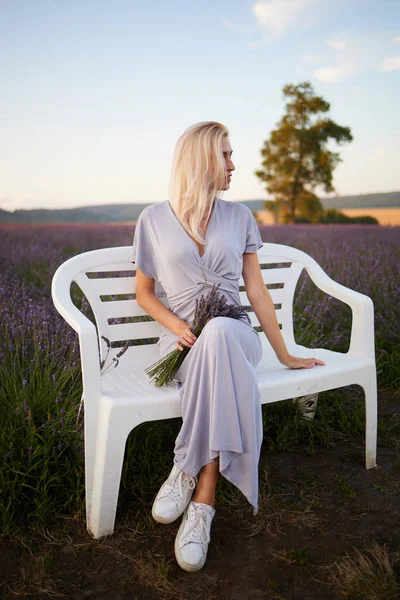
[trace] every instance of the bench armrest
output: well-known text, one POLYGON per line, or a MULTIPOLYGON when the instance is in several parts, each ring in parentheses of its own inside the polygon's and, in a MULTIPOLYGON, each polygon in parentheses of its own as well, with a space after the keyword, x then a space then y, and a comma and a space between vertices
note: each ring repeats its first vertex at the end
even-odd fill
POLYGON ((59 276, 57 270, 52 281, 51 293, 54 304, 60 314, 77 333, 79 337, 82 368, 82 372, 83 388, 86 408, 88 409, 88 403, 94 402, 97 406, 100 393, 100 369, 99 352, 97 331, 95 326, 73 303, 70 296, 70 282, 59 276))
POLYGON ((374 306, 371 298, 338 283, 331 279, 313 259, 305 264, 304 267, 312 280, 320 289, 335 298, 349 305, 352 311, 352 320, 351 335, 349 353, 361 355, 375 360, 374 321, 374 306))

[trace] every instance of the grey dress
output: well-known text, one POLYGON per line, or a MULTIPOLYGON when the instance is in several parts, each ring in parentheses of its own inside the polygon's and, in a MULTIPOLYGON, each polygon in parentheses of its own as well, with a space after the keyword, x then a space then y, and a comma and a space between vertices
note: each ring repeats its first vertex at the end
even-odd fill
MULTIPOLYGON (((248 313, 240 319, 217 316, 208 322, 190 350, 176 374, 176 385, 182 400, 182 426, 175 442, 174 463, 183 471, 196 476, 202 467, 219 456, 221 474, 238 488, 253 506, 253 515, 258 513, 258 466, 263 434, 261 404, 255 369, 262 357, 262 346, 259 334, 253 329, 248 313)), ((244 204, 225 201, 216 197, 206 232, 204 254, 200 256, 197 246, 182 226, 168 201, 150 205, 141 212, 134 233, 132 261, 148 276, 156 280, 155 291, 158 298, 166 294, 171 311, 189 324, 193 321, 196 298, 208 292, 213 284, 220 283, 219 291, 226 296, 228 303, 240 305, 239 282, 242 273, 243 253, 255 253, 263 244, 258 226, 250 209, 244 204)), ((161 357, 174 350, 179 336, 163 326, 158 343, 161 357)))

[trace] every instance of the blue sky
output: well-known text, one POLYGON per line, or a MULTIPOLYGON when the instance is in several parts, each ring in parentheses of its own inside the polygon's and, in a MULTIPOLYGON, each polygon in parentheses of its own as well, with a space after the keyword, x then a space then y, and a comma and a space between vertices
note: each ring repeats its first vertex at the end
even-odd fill
POLYGON ((283 85, 309 80, 317 93, 331 103, 330 116, 342 126, 350 126, 355 141, 343 147, 329 146, 340 152, 343 161, 334 172, 334 185, 339 195, 400 190, 400 2, 393 0, 204 0, 198 3, 176 0, 143 3, 135 0, 0 0, 0 61, 1 83, 0 106, 0 207, 8 209, 66 207, 112 203, 156 202, 167 199, 172 154, 176 141, 185 128, 198 121, 217 120, 228 126, 236 169, 224 200, 267 199, 267 194, 253 172, 261 166, 260 148, 284 112, 283 85))

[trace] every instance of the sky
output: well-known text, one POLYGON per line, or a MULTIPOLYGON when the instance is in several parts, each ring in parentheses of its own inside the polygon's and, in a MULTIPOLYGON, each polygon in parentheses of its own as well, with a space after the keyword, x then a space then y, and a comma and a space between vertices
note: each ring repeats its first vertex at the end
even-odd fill
MULTIPOLYGON (((283 85, 311 81, 315 92, 331 104, 329 116, 341 126, 350 126, 354 141, 341 147, 331 142, 327 148, 339 152, 343 161, 334 171, 333 184, 338 195, 400 191, 400 0, 203 0, 197 3, 180 0, 140 2, 136 0, 0 0, 0 208, 9 210, 36 208, 69 208, 88 205, 161 202, 167 199, 174 144, 185 129, 198 121, 217 120, 229 129, 235 169, 229 190, 222 197, 231 201, 269 198, 255 171, 261 168, 261 147, 285 112, 283 85)), ((315 190, 323 197, 328 195, 324 190, 315 190)))

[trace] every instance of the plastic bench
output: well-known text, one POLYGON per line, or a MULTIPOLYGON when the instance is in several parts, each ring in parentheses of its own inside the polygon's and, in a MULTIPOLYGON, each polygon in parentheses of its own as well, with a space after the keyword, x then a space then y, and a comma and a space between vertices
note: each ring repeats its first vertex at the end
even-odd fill
MULTIPOLYGON (((86 518, 88 531, 96 538, 113 533, 125 445, 129 433, 142 422, 181 417, 180 395, 172 388, 157 388, 143 370, 159 358, 157 342, 162 326, 149 316, 147 322, 137 320, 147 315, 135 300, 135 272, 131 257, 132 247, 128 246, 95 250, 78 255, 68 260, 57 269, 52 282, 52 298, 57 310, 79 335, 83 382, 85 449, 86 518), (88 300, 95 316, 96 326, 75 306, 71 298, 71 282, 76 282, 88 300), (129 346, 117 367, 101 374, 100 359, 105 360, 107 345, 102 336, 112 343, 108 359, 112 359, 126 344, 127 340, 146 340, 129 346)), ((376 467, 377 421, 377 392, 374 335, 374 307, 370 298, 333 281, 310 255, 293 247, 265 242, 258 254, 264 280, 272 297, 283 336, 290 353, 301 357, 316 356, 327 364, 309 369, 289 369, 279 362, 264 333, 260 331, 263 347, 263 357, 256 369, 262 404, 291 399, 307 398, 320 392, 353 384, 361 385, 365 393, 366 424, 365 441, 365 468, 376 467), (321 290, 349 305, 353 311, 349 352, 343 353, 317 348, 310 349, 295 343, 293 327, 293 301, 296 285, 303 268, 321 290)), ((249 304, 242 277, 239 281, 241 304, 249 304)), ((255 314, 251 311, 252 326, 260 326, 255 314)), ((160 294, 157 283, 156 293, 167 307, 167 299, 160 294)))

